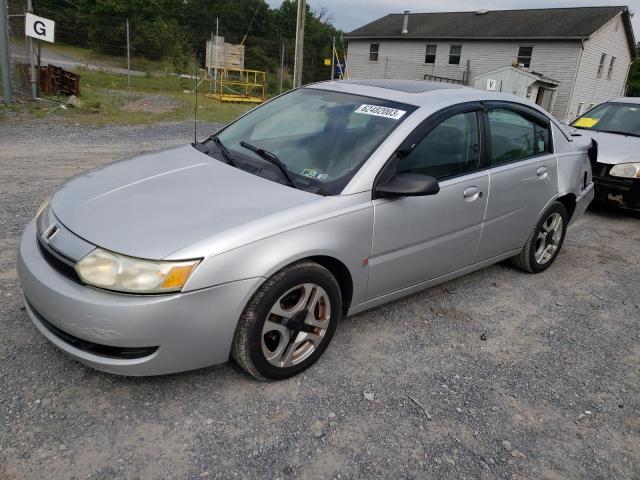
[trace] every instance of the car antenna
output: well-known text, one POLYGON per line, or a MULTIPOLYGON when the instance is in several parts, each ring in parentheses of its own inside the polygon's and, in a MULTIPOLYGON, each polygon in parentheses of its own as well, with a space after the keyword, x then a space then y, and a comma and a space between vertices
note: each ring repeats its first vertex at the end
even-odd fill
POLYGON ((197 121, 198 99, 198 71, 199 67, 198 62, 198 58, 196 55, 195 60, 196 60, 195 65, 195 86, 194 91, 195 95, 194 118, 194 143, 197 143, 197 121))

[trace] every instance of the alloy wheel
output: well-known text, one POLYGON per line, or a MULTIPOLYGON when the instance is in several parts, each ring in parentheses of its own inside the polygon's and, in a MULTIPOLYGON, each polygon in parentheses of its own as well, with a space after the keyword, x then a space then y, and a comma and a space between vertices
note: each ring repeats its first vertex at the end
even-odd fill
POLYGON ((534 254, 536 262, 541 265, 548 263, 553 257, 559 246, 563 232, 563 221, 562 216, 558 213, 551 213, 542 224, 540 229, 537 235, 534 254))
POLYGON ((331 304, 327 292, 317 284, 309 283, 304 283, 291 288, 281 295, 271 308, 265 321, 262 331, 261 340, 262 352, 266 360, 273 365, 282 368, 290 367, 299 364, 311 355, 323 341, 331 320, 331 304))

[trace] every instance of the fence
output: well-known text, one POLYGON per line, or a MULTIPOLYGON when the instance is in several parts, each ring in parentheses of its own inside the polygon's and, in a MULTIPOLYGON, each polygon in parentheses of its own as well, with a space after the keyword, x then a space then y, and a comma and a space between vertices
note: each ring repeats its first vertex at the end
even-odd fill
MULTIPOLYGON (((232 5, 226 9, 216 6, 221 2, 193 2, 208 10, 202 15, 197 12, 185 12, 180 2, 176 2, 176 12, 165 16, 162 21, 153 20, 140 11, 132 19, 124 15, 102 14, 97 18, 81 11, 81 2, 71 2, 67 0, 36 0, 33 13, 56 21, 55 32, 55 44, 34 42, 35 71, 48 75, 57 67, 87 78, 94 78, 96 73, 128 77, 127 84, 136 87, 143 79, 158 78, 158 91, 163 89, 161 82, 172 92, 182 92, 193 89, 193 77, 203 78, 205 72, 206 42, 212 38, 216 29, 215 16, 219 10, 221 14, 219 35, 235 45, 243 42, 246 53, 244 69, 265 71, 265 75, 248 83, 258 84, 267 96, 291 89, 294 51, 294 36, 287 36, 282 29, 277 34, 252 37, 250 30, 260 19, 260 12, 256 5, 266 9, 266 3, 247 0, 226 3, 232 5), (238 10, 250 7, 256 11, 251 23, 238 19, 238 10)), ((30 54, 24 32, 25 13, 27 9, 27 0, 8 0, 10 59, 13 94, 18 100, 32 97, 29 70, 30 54)), ((330 79, 332 67, 324 65, 324 59, 330 57, 332 35, 328 34, 319 41, 316 36, 306 40, 304 55, 304 70, 308 75, 305 82, 330 79)), ((38 87, 47 86, 42 93, 68 93, 67 89, 51 88, 51 82, 39 80, 38 87)), ((114 82, 120 89, 121 80, 114 78, 114 82)), ((274 11, 263 20, 269 23, 274 11)), ((202 90, 209 89, 205 82, 202 90)), ((79 83, 81 92, 83 83, 82 79, 79 83)), ((139 10, 147 8, 143 3, 139 10)))

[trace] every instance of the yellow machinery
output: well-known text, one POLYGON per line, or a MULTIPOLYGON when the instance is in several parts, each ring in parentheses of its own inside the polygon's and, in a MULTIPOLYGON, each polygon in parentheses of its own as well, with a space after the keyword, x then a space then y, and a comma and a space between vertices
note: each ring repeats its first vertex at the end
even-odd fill
POLYGON ((231 68, 224 67, 218 68, 213 77, 209 76, 208 80, 213 83, 213 90, 204 96, 226 102, 253 103, 262 103, 265 98, 265 87, 266 73, 263 71, 252 70, 241 68, 231 68))

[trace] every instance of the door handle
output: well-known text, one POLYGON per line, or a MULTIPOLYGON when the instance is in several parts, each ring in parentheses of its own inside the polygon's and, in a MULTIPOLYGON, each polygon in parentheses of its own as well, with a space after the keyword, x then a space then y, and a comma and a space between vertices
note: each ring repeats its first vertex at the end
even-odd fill
POLYGON ((544 166, 542 166, 537 169, 536 174, 539 178, 543 179, 547 177, 548 175, 548 168, 544 166))
POLYGON ((478 198, 482 196, 482 192, 476 187, 472 186, 467 188, 463 191, 463 196, 465 200, 465 201, 470 202, 474 201, 478 198))

